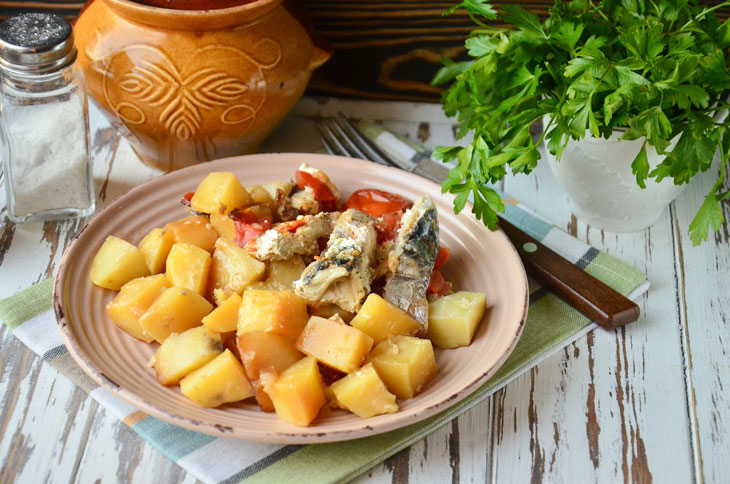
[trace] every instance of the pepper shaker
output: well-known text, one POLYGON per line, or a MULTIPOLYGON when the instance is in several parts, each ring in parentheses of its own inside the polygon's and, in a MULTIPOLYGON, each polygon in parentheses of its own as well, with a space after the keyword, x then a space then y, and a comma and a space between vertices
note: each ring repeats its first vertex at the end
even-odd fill
POLYGON ((0 139, 7 197, 7 209, 10 220, 18 223, 35 220, 46 220, 88 216, 94 212, 95 202, 89 145, 88 106, 82 71, 74 66, 77 55, 72 28, 62 17, 53 14, 35 13, 15 16, 0 24, 0 139))

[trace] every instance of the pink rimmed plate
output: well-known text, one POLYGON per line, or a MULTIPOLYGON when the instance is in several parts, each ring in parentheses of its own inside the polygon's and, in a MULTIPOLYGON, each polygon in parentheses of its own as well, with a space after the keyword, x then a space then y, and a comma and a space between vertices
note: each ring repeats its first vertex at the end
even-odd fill
POLYGON ((361 438, 399 428, 425 419, 455 404, 473 392, 499 368, 516 345, 525 322, 528 302, 527 278, 516 250, 501 231, 491 232, 465 210, 460 216, 453 213, 451 196, 441 194, 439 186, 413 174, 368 162, 325 155, 289 153, 240 156, 197 165, 162 176, 137 187, 117 199, 96 215, 78 235, 64 254, 54 288, 54 301, 59 328, 69 352, 85 372, 99 384, 143 412, 184 428, 216 436, 272 443, 320 443, 361 438), (440 242, 451 250, 451 257, 443 272, 459 289, 486 292, 488 309, 471 346, 452 350, 435 350, 440 374, 414 399, 399 402, 400 412, 365 419, 339 409, 315 420, 310 427, 300 428, 279 421, 275 414, 261 412, 253 399, 215 409, 199 408, 181 394, 178 387, 164 387, 157 383, 155 373, 147 364, 158 345, 143 343, 123 333, 107 317, 104 308, 117 292, 93 286, 88 276, 94 255, 108 235, 116 235, 136 245, 149 230, 187 215, 180 203, 181 195, 194 190, 208 172, 231 171, 247 186, 291 178, 302 161, 324 170, 336 184, 345 198, 356 189, 370 187, 393 192, 415 199, 424 193, 430 194, 439 209, 440 242))

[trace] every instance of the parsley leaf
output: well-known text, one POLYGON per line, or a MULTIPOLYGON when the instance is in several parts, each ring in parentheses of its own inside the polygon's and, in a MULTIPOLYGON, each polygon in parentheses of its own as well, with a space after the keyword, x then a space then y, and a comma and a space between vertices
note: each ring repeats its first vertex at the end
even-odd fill
MULTIPOLYGON (((693 0, 606 0, 599 2, 580 0, 556 0, 545 21, 515 4, 504 5, 501 20, 488 0, 465 0, 446 11, 446 15, 463 8, 480 27, 464 41, 470 60, 464 63, 447 60, 431 82, 435 85, 449 83, 441 98, 446 115, 458 117, 457 137, 472 135, 472 141, 463 147, 440 147, 434 155, 445 161, 457 161, 442 188, 455 195, 455 210, 462 211, 471 198, 475 215, 493 228, 500 205, 488 185, 502 179, 508 173, 530 173, 540 158, 537 148, 541 142, 559 159, 568 142, 588 136, 609 138, 617 127, 624 130, 621 140, 642 140, 642 147, 634 160, 629 160, 638 185, 645 188, 648 179, 672 179, 675 184, 687 183, 697 174, 708 170, 718 146, 725 156, 730 150, 730 120, 713 120, 714 110, 727 106, 726 93, 730 87, 730 21, 720 22, 714 13, 718 6, 700 6, 693 0), (534 143, 529 129, 543 118, 548 121, 539 140, 534 143), (656 167, 649 167, 647 152, 650 146, 665 157, 656 167), (512 25, 508 28, 482 23, 491 19, 512 25)), ((703 203, 689 229, 693 242, 705 240, 709 229, 717 230, 723 222, 720 200, 730 197, 730 191, 720 194, 727 157, 723 156, 722 172, 717 185, 703 203)))

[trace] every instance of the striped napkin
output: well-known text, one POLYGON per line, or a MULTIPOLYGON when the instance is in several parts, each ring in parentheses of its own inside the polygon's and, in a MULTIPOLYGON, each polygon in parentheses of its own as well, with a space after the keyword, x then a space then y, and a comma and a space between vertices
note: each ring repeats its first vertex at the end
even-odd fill
MULTIPOLYGON (((99 386, 80 370, 65 348, 57 329, 52 306, 52 280, 48 279, 0 302, 0 320, 12 330, 13 334, 33 351, 74 382, 106 409, 107 414, 124 422, 157 449, 204 483, 255 483, 300 484, 304 475, 308 483, 327 483, 345 481, 353 478, 417 441, 484 400, 496 391, 538 363, 595 328, 596 325, 552 294, 531 281, 530 308, 522 336, 510 357, 491 379, 471 395, 454 406, 422 422, 384 434, 347 442, 312 445, 272 445, 218 438, 183 429, 144 414, 99 386)), ((584 270, 628 297, 635 298, 647 290, 649 285, 645 274, 622 261, 585 244, 541 219, 514 200, 509 200, 506 209, 507 219, 584 270)), ((403 142, 391 135, 389 143, 403 142)), ((401 153, 409 151, 403 146, 398 146, 401 153)))

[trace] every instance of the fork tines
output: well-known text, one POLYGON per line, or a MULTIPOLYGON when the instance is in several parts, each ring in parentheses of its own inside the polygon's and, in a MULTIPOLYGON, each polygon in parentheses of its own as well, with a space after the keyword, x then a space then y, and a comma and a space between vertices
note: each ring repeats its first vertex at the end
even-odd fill
POLYGON ((356 126, 340 112, 337 117, 328 117, 317 121, 316 126, 326 149, 330 154, 353 157, 376 162, 388 166, 400 166, 395 160, 380 149, 376 145, 360 132, 356 126))

